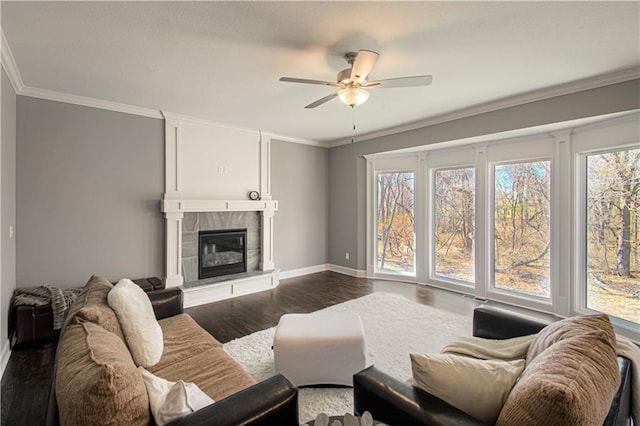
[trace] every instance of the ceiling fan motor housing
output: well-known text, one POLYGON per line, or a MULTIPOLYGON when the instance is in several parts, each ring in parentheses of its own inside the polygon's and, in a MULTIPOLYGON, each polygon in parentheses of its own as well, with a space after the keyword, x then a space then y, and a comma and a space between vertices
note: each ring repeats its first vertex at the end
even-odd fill
POLYGON ((341 83, 346 84, 351 81, 351 74, 352 68, 348 68, 338 72, 337 77, 337 83, 341 83))

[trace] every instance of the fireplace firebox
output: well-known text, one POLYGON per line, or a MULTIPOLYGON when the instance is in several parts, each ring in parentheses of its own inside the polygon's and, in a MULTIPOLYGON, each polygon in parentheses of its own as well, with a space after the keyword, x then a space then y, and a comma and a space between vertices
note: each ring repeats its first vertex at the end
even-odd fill
POLYGON ((245 272, 247 271, 247 247, 246 243, 247 229, 231 229, 227 230, 219 230, 199 231, 198 258, 198 279, 202 279, 231 274, 245 272))

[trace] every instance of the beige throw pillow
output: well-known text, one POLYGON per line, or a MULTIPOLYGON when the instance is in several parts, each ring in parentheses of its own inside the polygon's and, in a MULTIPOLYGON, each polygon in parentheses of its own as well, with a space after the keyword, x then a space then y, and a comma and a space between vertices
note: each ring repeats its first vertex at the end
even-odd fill
POLYGON ((152 305, 148 296, 140 287, 128 279, 121 279, 108 294, 108 305, 115 311, 124 333, 125 339, 134 361, 139 366, 148 367, 157 364, 161 358, 164 346, 162 330, 155 317, 152 305))
POLYGON ((412 353, 411 358, 413 377, 417 386, 466 413, 484 422, 492 424, 496 421, 504 403, 525 366, 525 360, 508 361, 494 360, 484 360, 449 354, 437 354, 427 355, 412 353))
POLYGON ((56 377, 56 395, 60 424, 65 425, 146 426, 150 424, 149 402, 144 383, 123 340, 98 325, 78 319, 78 323, 69 325, 62 337, 58 347, 56 377))
POLYGON ((555 323, 542 330, 530 347, 525 371, 507 399, 496 425, 538 426, 542 424, 546 426, 564 426, 568 425, 595 426, 602 425, 609 411, 612 400, 620 384, 620 378, 615 347, 616 340, 612 325, 604 314, 569 318, 555 323))
POLYGON ((215 401, 202 391, 196 384, 182 381, 172 382, 154 375, 141 367, 138 367, 146 386, 152 414, 157 425, 162 426, 174 420, 194 412, 209 405, 215 401))
POLYGON ((124 341, 124 337, 123 332, 116 314, 108 304, 107 299, 108 293, 113 289, 113 285, 108 280, 101 276, 93 275, 82 290, 76 300, 71 306, 67 315, 66 324, 71 324, 75 322, 77 318, 99 325, 105 329, 115 334, 124 341))

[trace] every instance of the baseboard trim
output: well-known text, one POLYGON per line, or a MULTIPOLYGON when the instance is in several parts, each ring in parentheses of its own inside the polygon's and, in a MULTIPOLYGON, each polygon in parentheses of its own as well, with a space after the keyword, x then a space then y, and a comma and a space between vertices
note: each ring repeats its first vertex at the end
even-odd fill
POLYGON ((0 378, 3 375, 9 360, 11 354, 10 343, 8 339, 4 344, 2 349, 2 353, 0 359, 0 378))
POLYGON ((333 264, 328 264, 327 266, 328 270, 339 273, 359 278, 366 278, 366 270, 359 270, 351 268, 333 264))
POLYGON ((317 265, 301 268, 284 271, 280 272, 279 277, 280 279, 284 279, 293 278, 306 275, 327 271, 329 266, 326 263, 317 265))

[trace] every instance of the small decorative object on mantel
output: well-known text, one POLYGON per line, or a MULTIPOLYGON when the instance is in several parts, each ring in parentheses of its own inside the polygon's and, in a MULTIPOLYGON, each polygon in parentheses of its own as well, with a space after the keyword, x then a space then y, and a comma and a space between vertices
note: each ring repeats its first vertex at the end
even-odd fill
POLYGON ((249 198, 252 200, 260 200, 260 193, 257 191, 250 191, 249 194, 249 198))
MULTIPOLYGON (((360 419, 357 417, 349 413, 345 413, 344 418, 336 417, 329 417, 327 414, 323 413, 318 414, 314 421, 310 425, 308 422, 302 426, 309 426, 312 424, 314 426, 374 426, 374 420, 371 414, 367 411, 365 411, 360 419)), ((383 423, 376 422, 375 426, 383 426, 383 423)))

